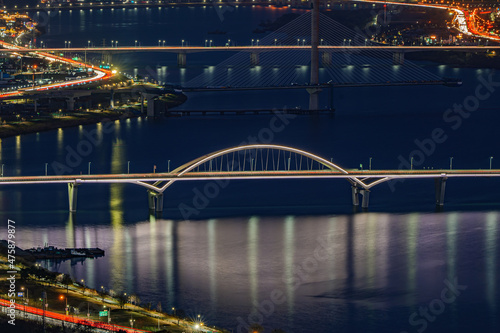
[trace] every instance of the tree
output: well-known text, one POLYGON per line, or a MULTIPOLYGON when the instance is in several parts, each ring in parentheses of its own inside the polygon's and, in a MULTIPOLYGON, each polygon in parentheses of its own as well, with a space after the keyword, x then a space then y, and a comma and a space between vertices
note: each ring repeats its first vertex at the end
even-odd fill
POLYGON ((161 302, 158 302, 156 309, 157 311, 161 313, 162 311, 162 309, 161 302))

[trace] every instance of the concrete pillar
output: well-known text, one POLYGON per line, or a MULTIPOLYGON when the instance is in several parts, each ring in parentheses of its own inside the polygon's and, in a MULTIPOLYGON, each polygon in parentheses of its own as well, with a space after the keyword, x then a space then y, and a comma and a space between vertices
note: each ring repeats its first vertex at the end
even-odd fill
POLYGON ((154 117, 155 115, 155 105, 154 100, 155 102, 155 96, 148 96, 147 102, 147 116, 150 117, 154 117))
POLYGON ((370 191, 368 190, 362 189, 364 190, 360 190, 360 192, 362 196, 362 203, 361 205, 363 209, 367 209, 369 205, 369 197, 370 191))
POLYGON ((148 206, 150 211, 154 211, 155 209, 155 192, 151 191, 148 191, 148 206))
POLYGON ((160 194, 160 193, 156 195, 156 212, 159 213, 163 212, 163 194, 160 194))
POLYGON ((251 53, 250 54, 250 65, 253 66, 258 66, 259 64, 259 53, 253 52, 251 53))
POLYGON ((69 205, 69 209, 70 213, 72 213, 76 212, 77 206, 77 193, 78 187, 77 189, 78 184, 74 183, 68 183, 68 191, 69 205))
POLYGON ((352 192, 352 200, 353 206, 359 206, 359 189, 356 184, 351 186, 352 192))
POLYGON ((332 62, 332 54, 328 52, 322 52, 321 57, 322 61, 322 65, 325 67, 327 67, 331 66, 332 62))
POLYGON ((114 91, 112 88, 110 95, 110 108, 113 109, 114 109, 114 91))
POLYGON ((186 67, 187 57, 186 58, 186 53, 178 53, 177 58, 178 67, 186 67))
POLYGON ((438 178, 435 178, 436 201, 436 206, 443 206, 444 204, 444 199, 447 177, 442 177, 438 178))
POLYGON ((394 52, 393 55, 393 65, 403 65, 404 63, 404 52, 394 52))
POLYGON ((104 52, 102 55, 102 61, 106 64, 111 64, 112 62, 112 54, 108 52, 104 52))
MULTIPOLYGON (((319 80, 319 52, 318 48, 319 44, 319 0, 313 0, 311 4, 312 4, 311 36, 311 69, 310 84, 314 85, 318 84, 319 80)), ((309 94, 309 110, 318 110, 319 99, 318 92, 314 92, 309 94)))
POLYGON ((75 102, 75 98, 74 97, 70 97, 66 99, 67 109, 71 111, 75 110, 74 109, 75 102))
POLYGON ((142 93, 140 93, 141 109, 141 114, 144 114, 144 94, 142 93))

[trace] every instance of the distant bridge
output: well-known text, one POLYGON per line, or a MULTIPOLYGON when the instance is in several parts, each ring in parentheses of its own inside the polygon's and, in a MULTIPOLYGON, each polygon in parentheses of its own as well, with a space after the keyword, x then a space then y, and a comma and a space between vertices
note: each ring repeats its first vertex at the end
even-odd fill
MULTIPOLYGON (((73 53, 100 53, 108 55, 121 53, 144 52, 158 52, 177 53, 178 66, 185 67, 187 63, 186 55, 190 53, 209 52, 248 52, 250 55, 250 61, 251 65, 259 65, 259 54, 267 52, 286 51, 294 50, 298 51, 302 50, 311 51, 311 45, 246 45, 242 46, 135 46, 105 47, 77 47, 55 48, 42 48, 0 49, 1 52, 29 53, 46 52, 73 53)), ((324 64, 331 62, 328 55, 332 53, 367 52, 380 51, 391 52, 393 55, 393 64, 404 64, 404 54, 411 52, 446 51, 465 52, 487 52, 491 50, 499 50, 500 46, 463 45, 423 46, 411 46, 367 45, 318 45, 318 52, 322 52, 322 60, 324 64)))
POLYGON ((163 194, 170 186, 179 181, 245 180, 308 179, 346 179, 351 185, 353 206, 359 206, 361 197, 361 207, 367 210, 369 203, 369 195, 372 187, 391 180, 402 179, 434 179, 436 192, 436 206, 443 206, 446 182, 448 178, 479 177, 500 177, 500 170, 355 170, 345 169, 330 161, 312 153, 291 147, 277 145, 257 144, 223 149, 197 158, 169 172, 163 173, 78 175, 7 177, 0 178, 0 185, 41 184, 67 184, 69 197, 69 212, 76 212, 77 202, 77 190, 79 185, 86 184, 106 183, 111 184, 133 184, 147 188, 150 210, 163 211, 163 194))

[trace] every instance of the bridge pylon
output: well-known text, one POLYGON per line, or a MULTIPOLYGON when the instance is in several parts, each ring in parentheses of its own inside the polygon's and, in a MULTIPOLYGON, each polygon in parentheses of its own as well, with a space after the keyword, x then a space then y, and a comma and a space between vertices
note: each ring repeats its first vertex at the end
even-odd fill
MULTIPOLYGON (((312 5, 311 34, 311 68, 310 85, 317 85, 319 82, 319 22, 319 0, 313 0, 311 4, 312 5)), ((308 90, 309 94, 309 110, 314 111, 318 110, 319 100, 319 90, 308 90)))

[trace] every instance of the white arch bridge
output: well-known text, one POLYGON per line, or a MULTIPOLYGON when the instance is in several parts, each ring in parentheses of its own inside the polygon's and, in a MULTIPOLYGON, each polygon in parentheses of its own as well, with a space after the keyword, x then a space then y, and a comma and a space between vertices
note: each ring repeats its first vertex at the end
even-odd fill
POLYGON ((85 175, 27 176, 23 177, 0 177, 0 185, 31 184, 45 184, 66 183, 68 187, 69 205, 70 212, 76 212, 78 186, 83 184, 106 183, 129 183, 147 188, 150 209, 159 212, 163 212, 163 194, 173 183, 181 181, 191 181, 276 179, 329 179, 342 178, 350 182, 352 190, 352 201, 354 206, 359 206, 361 197, 361 208, 368 208, 370 190, 377 185, 394 179, 410 179, 431 178, 435 179, 436 191, 436 205, 440 206, 444 205, 444 198, 446 179, 454 177, 500 177, 500 169, 476 170, 359 170, 345 169, 326 159, 309 152, 292 147, 264 144, 255 144, 235 147, 224 149, 202 156, 166 173, 107 174, 85 175))

